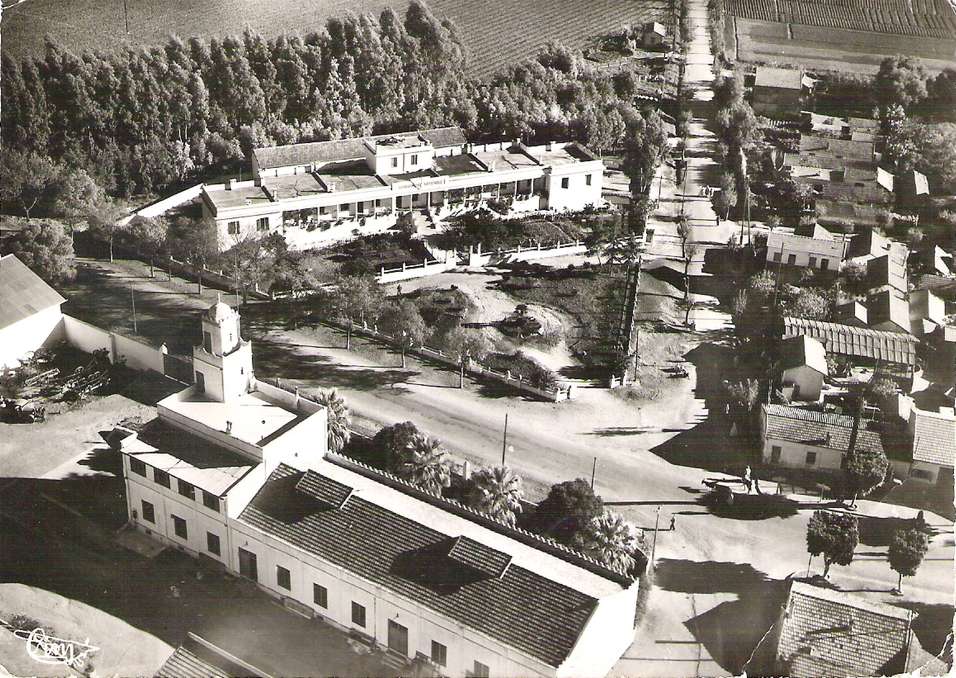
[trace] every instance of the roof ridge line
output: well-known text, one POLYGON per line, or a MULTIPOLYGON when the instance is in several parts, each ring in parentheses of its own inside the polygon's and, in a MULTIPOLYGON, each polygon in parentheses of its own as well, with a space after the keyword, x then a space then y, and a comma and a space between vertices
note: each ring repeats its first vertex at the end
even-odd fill
POLYGON ((329 461, 345 468, 353 466, 373 476, 377 476, 402 486, 412 491, 412 497, 419 493, 430 499, 450 506, 479 518, 478 524, 491 523, 484 526, 509 536, 509 532, 521 538, 517 540, 533 548, 535 544, 528 544, 526 540, 539 541, 542 550, 551 549, 560 553, 550 553, 567 561, 569 557, 582 562, 570 562, 606 578, 610 574, 619 584, 628 586, 636 579, 619 570, 608 566, 585 554, 560 543, 549 537, 545 537, 516 526, 511 526, 488 514, 457 501, 423 489, 387 471, 381 470, 347 456, 330 451, 325 454, 329 461), (595 572, 596 568, 605 572, 595 572))

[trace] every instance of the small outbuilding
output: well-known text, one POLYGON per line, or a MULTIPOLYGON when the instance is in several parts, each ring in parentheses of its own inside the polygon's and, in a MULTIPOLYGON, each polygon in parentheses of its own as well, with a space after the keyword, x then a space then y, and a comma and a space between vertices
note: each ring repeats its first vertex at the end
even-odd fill
POLYGON ((12 254, 0 257, 0 368, 14 368, 29 354, 51 343, 56 337, 62 322, 61 305, 67 300, 12 254))
POLYGON ((824 380, 828 374, 825 348, 822 343, 813 338, 804 335, 786 339, 781 342, 781 380, 784 391, 791 400, 808 401, 814 402, 819 401, 824 380))

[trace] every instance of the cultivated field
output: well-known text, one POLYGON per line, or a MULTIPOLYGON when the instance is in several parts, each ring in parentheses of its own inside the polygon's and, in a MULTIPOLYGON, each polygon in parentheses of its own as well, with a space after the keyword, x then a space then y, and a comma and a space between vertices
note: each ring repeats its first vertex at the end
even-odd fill
POLYGON ((939 38, 956 38, 956 12, 947 0, 726 0, 729 13, 742 18, 842 29, 939 38))
MULTIPOLYGON (((800 65, 811 70, 837 70, 869 74, 876 72, 885 55, 906 54, 920 57, 928 71, 937 71, 956 65, 956 41, 925 37, 916 39, 907 36, 754 20, 731 18, 729 35, 735 35, 737 59, 770 64, 789 64, 800 65)), ((728 45, 735 45, 728 40, 728 45)))
MULTIPOLYGON (((597 36, 619 29, 623 24, 663 19, 667 12, 668 0, 589 0, 585 3, 562 0, 433 0, 428 4, 437 16, 454 20, 471 56, 471 73, 479 77, 533 54, 550 39, 581 49, 597 36)), ((128 0, 129 42, 142 46, 162 42, 171 32, 184 37, 196 35, 224 35, 241 32, 246 25, 268 36, 285 32, 302 33, 320 29, 327 18, 351 13, 378 12, 390 4, 403 13, 407 0, 209 0, 128 0)), ((74 50, 120 48, 125 40, 124 0, 27 0, 5 10, 1 24, 4 51, 12 57, 42 51, 44 34, 51 34, 74 50)))
POLYGON ((956 64, 956 10, 945 0, 725 0, 728 13, 729 33, 735 37, 737 58, 747 61, 800 65, 813 70, 834 70, 875 73, 885 55, 905 54, 921 57, 929 70, 938 71, 956 64))

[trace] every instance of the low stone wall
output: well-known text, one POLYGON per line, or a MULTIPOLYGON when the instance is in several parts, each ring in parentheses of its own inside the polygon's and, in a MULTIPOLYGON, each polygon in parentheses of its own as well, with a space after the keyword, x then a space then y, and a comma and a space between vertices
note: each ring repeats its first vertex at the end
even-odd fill
POLYGON ((63 319, 63 338, 71 345, 89 354, 96 350, 104 349, 108 351, 111 362, 125 361, 127 367, 138 370, 151 370, 163 374, 167 350, 165 344, 158 347, 150 345, 139 339, 108 331, 64 314, 63 319))
MULTIPOLYGON (((512 376, 508 373, 502 373, 482 365, 474 361, 469 361, 465 369, 466 373, 481 378, 485 378, 507 384, 522 392, 553 402, 573 399, 573 385, 560 386, 554 390, 542 389, 532 385, 525 380, 512 376)), ((408 348, 407 353, 438 362, 458 371, 460 367, 457 359, 445 353, 441 350, 424 345, 408 348)), ((366 327, 353 327, 352 332, 381 342, 394 347, 400 346, 400 342, 396 338, 372 328, 366 327)), ((339 323, 328 320, 320 320, 322 324, 344 331, 346 327, 339 323)))
POLYGON ((513 249, 496 251, 483 253, 480 247, 469 252, 468 261, 468 267, 479 267, 491 264, 509 263, 563 256, 587 254, 588 248, 580 240, 554 245, 544 245, 538 244, 534 246, 517 247, 513 249))
POLYGON ((457 267, 458 263, 456 258, 450 258, 444 262, 432 261, 426 260, 421 264, 417 264, 409 266, 403 264, 401 268, 388 269, 382 268, 376 278, 380 284, 384 284, 434 275, 449 271, 457 267))

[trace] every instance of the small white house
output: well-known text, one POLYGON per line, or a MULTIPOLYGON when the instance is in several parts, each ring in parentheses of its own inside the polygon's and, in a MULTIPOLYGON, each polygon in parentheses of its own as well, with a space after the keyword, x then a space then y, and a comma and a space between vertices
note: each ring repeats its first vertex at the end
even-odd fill
POLYGON ((954 480, 954 461, 956 461, 956 417, 952 408, 941 408, 938 413, 914 408, 909 411, 908 429, 912 444, 912 464, 909 472, 910 478, 931 484, 952 489, 954 480))
MULTIPOLYGON (((790 406, 773 404, 761 406, 761 450, 764 463, 775 466, 802 469, 815 469, 832 473, 841 470, 843 459, 849 449, 854 425, 854 417, 790 406)), ((856 437, 856 450, 884 450, 879 432, 867 429, 866 422, 860 422, 856 437)))
POLYGON ((846 248, 842 238, 837 238, 823 227, 816 224, 812 229, 791 232, 778 229, 768 234, 766 261, 771 264, 782 264, 825 271, 829 270, 838 271, 846 248))
POLYGON ((791 400, 795 400, 815 402, 819 401, 824 380, 828 373, 825 348, 822 343, 813 338, 805 335, 786 339, 781 342, 781 384, 791 400))
POLYGON ((0 257, 0 368, 18 366, 24 357, 51 342, 57 337, 62 318, 61 305, 67 300, 12 254, 0 257))

